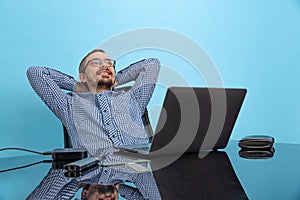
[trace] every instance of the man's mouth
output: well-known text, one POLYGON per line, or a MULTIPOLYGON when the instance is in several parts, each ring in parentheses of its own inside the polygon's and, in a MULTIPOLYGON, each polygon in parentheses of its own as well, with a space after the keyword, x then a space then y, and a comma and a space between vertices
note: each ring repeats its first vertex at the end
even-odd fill
POLYGON ((111 74, 111 72, 106 70, 102 71, 104 70, 99 70, 99 72, 98 70, 96 74, 99 75, 106 77, 110 76, 111 74))
POLYGON ((110 75, 106 72, 102 72, 99 74, 104 75, 110 75))

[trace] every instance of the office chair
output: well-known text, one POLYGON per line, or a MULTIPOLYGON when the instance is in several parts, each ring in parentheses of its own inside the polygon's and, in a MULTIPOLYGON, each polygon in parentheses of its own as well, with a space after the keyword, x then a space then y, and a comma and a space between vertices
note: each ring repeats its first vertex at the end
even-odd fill
MULTIPOLYGON (((152 127, 150 123, 148 112, 147 108, 146 108, 144 113, 142 117, 143 124, 147 133, 149 140, 149 142, 153 142, 152 141, 154 134, 152 127)), ((66 128, 63 124, 64 144, 64 148, 72 148, 72 143, 71 145, 70 139, 66 128)), ((128 91, 131 87, 132 86, 128 86, 124 87, 120 87, 113 90, 117 91, 120 90, 128 91)), ((67 93, 70 95, 72 95, 72 93, 67 93)))

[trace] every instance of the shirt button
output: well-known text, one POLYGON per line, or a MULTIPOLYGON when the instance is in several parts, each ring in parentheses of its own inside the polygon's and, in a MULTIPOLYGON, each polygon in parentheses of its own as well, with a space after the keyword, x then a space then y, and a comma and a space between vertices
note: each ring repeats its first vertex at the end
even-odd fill
POLYGON ((106 125, 110 125, 109 121, 108 123, 107 121, 106 125))
POLYGON ((113 138, 117 137, 115 136, 117 135, 113 135, 113 138))

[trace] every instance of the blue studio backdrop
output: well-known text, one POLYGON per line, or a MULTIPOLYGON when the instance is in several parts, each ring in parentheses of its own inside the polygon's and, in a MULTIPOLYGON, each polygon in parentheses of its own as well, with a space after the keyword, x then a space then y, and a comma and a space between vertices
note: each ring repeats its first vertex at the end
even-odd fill
MULTIPOLYGON (((291 143, 300 143, 299 127, 300 99, 298 82, 300 58, 300 0, 281 1, 277 0, 253 1, 231 0, 226 1, 220 0, 213 1, 205 0, 177 1, 139 1, 135 0, 115 1, 103 1, 97 0, 81 1, 77 0, 51 1, 30 0, 26 1, 9 0, 0 0, 0 14, 1 34, 0 41, 1 55, 0 59, 1 71, 1 95, 0 100, 1 112, 0 116, 1 132, 0 147, 21 147, 41 151, 45 151, 63 146, 62 127, 58 120, 32 90, 26 77, 26 71, 29 66, 48 66, 78 77, 77 68, 82 57, 89 51, 114 37, 131 31, 152 28, 176 33, 195 43, 202 48, 213 63, 225 87, 243 87, 249 90, 231 138, 237 140, 247 135, 256 134, 265 134, 275 136, 276 142, 291 143)), ((150 103, 151 120, 155 123, 162 99, 159 89, 182 84, 175 76, 170 78, 170 71, 179 76, 188 85, 203 87, 211 86, 187 59, 175 52, 159 48, 159 43, 153 48, 126 48, 121 52, 107 52, 112 55, 117 55, 117 70, 125 67, 129 64, 145 57, 158 57, 164 68, 159 78, 160 84, 150 103)), ((151 40, 151 35, 144 34, 135 40, 151 40)), ((21 152, 1 152, 0 157, 10 156, 21 152)), ((120 50, 124 47, 120 41, 120 50)), ((197 51, 193 56, 197 57, 197 51)))
MULTIPOLYGON (((300 0, 254 0, 250 1, 238 0, 194 0, 184 1, 156 0, 148 1, 130 0, 116 1, 88 0, 84 1, 76 0, 0 0, 0 52, 1 79, 0 90, 0 119, 1 131, 0 148, 9 147, 20 147, 40 151, 50 151, 55 148, 63 147, 62 125, 34 92, 25 75, 29 66, 48 66, 78 77, 77 69, 80 61, 85 54, 96 47, 104 46, 110 55, 117 60, 116 70, 120 70, 131 63, 143 58, 156 57, 160 59, 162 66, 159 82, 149 105, 151 121, 155 127, 163 99, 163 93, 167 87, 180 85, 204 87, 209 86, 239 87, 247 88, 248 92, 241 111, 233 131, 231 139, 238 140, 247 135, 262 134, 274 136, 278 143, 300 143, 299 125, 300 99, 299 75, 300 71, 300 0), (195 60, 201 66, 195 66, 195 60)), ((49 169, 48 165, 42 166, 43 172, 37 173, 34 167, 23 170, 15 171, 28 179, 12 180, 9 173, 0 173, 0 187, 16 189, 13 198, 9 190, 2 192, 0 199, 23 199, 38 184, 49 169)), ((10 163, 5 161, 5 157, 12 156, 12 160, 18 160, 17 156, 29 153, 14 151, 1 151, 0 155, 2 168, 10 163)), ((247 170, 236 165, 236 170, 247 170)), ((258 175, 254 174, 253 183, 258 175)))

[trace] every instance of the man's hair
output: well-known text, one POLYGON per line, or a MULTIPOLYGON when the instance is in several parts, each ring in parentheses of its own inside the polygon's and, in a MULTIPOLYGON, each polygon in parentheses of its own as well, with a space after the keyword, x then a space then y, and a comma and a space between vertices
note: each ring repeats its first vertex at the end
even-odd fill
POLYGON ((106 53, 104 50, 100 49, 95 49, 91 51, 81 60, 79 67, 79 73, 84 73, 85 71, 85 66, 86 62, 85 61, 88 56, 96 52, 99 52, 106 53))
MULTIPOLYGON (((105 195, 109 195, 110 196, 116 194, 114 193, 119 191, 118 190, 115 185, 97 185, 97 187, 93 187, 90 191, 88 195, 85 197, 81 197, 81 200, 87 200, 92 196, 97 193, 105 195)), ((89 190, 90 184, 86 184, 84 188, 82 189, 85 190, 89 190)))

